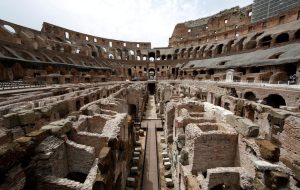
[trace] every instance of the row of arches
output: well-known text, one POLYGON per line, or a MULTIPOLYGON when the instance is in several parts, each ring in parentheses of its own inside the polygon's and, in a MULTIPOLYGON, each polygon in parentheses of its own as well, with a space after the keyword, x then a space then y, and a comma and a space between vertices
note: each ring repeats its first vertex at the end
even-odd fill
MULTIPOLYGON (((280 108, 280 106, 286 106, 286 102, 284 98, 280 95, 276 94, 269 94, 267 97, 263 98, 262 103, 263 104, 268 105, 274 108, 280 108)), ((243 98, 252 101, 257 101, 258 99, 255 94, 251 91, 247 91, 249 92, 244 93, 243 98)))
POLYGON ((284 32, 276 35, 268 34, 263 36, 263 32, 254 35, 250 37, 244 37, 237 39, 232 39, 225 43, 215 44, 206 44, 199 46, 179 49, 175 49, 173 57, 179 59, 187 59, 204 58, 208 58, 215 57, 221 55, 228 54, 236 52, 258 48, 270 47, 275 45, 288 42, 292 40, 300 40, 300 28, 296 31, 292 32, 284 32))

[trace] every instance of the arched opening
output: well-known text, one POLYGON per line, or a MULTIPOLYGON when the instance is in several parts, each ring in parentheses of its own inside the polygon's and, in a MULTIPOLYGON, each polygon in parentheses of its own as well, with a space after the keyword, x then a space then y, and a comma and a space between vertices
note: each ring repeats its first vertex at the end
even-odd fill
POLYGON ((128 114, 132 116, 131 117, 135 120, 135 119, 137 116, 137 110, 136 105, 132 104, 129 104, 128 109, 128 114))
POLYGON ((162 55, 161 58, 161 60, 166 60, 166 55, 162 55))
POLYGON ((193 71, 193 76, 197 76, 198 75, 198 71, 194 70, 193 71))
POLYGON ((150 61, 154 61, 155 59, 155 53, 154 52, 150 52, 148 55, 150 61))
POLYGON ((132 69, 130 68, 128 68, 128 76, 132 76, 132 69))
POLYGON ((150 95, 154 95, 155 93, 156 87, 155 82, 149 82, 148 85, 148 91, 150 95))
POLYGON ((186 50, 186 48, 183 48, 181 51, 180 56, 183 60, 186 50))
POLYGON ((260 41, 261 46, 266 47, 270 47, 272 39, 271 35, 266 35, 268 36, 264 36, 260 41))
POLYGON ((231 40, 226 44, 224 52, 226 53, 230 53, 231 52, 231 48, 234 43, 235 40, 231 40))
POLYGON ((172 59, 172 55, 170 54, 167 55, 167 60, 171 60, 172 59))
POLYGON ((138 72, 139 77, 143 77, 143 72, 141 71, 138 72))
POLYGON ((13 34, 17 33, 16 32, 14 28, 9 25, 5 25, 3 26, 5 30, 13 34))
POLYGON ((109 59, 114 59, 114 55, 110 54, 109 55, 109 59))
POLYGON ((80 100, 77 100, 76 103, 76 111, 79 111, 81 107, 81 103, 80 100))
POLYGON ((94 57, 98 57, 97 52, 93 51, 92 52, 92 56, 94 57))
POLYGON ((296 74, 297 70, 297 66, 294 64, 289 64, 285 65, 285 67, 286 71, 289 76, 292 75, 296 74))
POLYGON ((84 103, 85 105, 89 103, 89 98, 87 97, 84 98, 84 103))
POLYGON ((214 70, 213 69, 209 69, 208 72, 209 75, 214 75, 214 70))
POLYGON ((289 82, 289 84, 293 84, 297 83, 297 76, 296 74, 297 70, 297 66, 294 64, 288 64, 286 65, 285 66, 285 70, 287 74, 289 82))
POLYGON ((156 52, 156 56, 157 58, 161 56, 160 53, 160 51, 158 49, 156 52))
POLYGON ((82 183, 84 183, 86 179, 87 175, 83 173, 79 172, 70 172, 65 178, 75 181, 82 183))
POLYGON ((278 35, 275 40, 275 43, 282 43, 290 41, 289 40, 289 34, 287 33, 283 33, 279 35, 278 35))
POLYGON ((236 51, 242 51, 243 49, 243 44, 246 38, 247 37, 243 37, 242 39, 238 41, 236 47, 236 51))
POLYGON ((223 46, 223 44, 219 44, 217 47, 217 54, 222 54, 224 44, 223 46))
POLYGON ((230 105, 227 101, 224 105, 224 107, 225 109, 230 111, 230 105))
POLYGON ((269 96, 263 99, 263 103, 266 105, 272 106, 274 108, 280 108, 280 106, 286 106, 286 103, 283 97, 277 94, 270 94, 269 96))
POLYGON ((24 76, 24 70, 22 66, 18 63, 14 65, 13 65, 12 69, 13 75, 14 76, 13 79, 16 80, 22 80, 24 76))
POLYGON ((256 95, 252 92, 246 92, 244 95, 244 99, 246 99, 252 101, 256 101, 256 95))
POLYGON ((294 35, 295 40, 296 39, 300 39, 300 29, 296 31, 294 35))
POLYGON ((260 67, 252 67, 249 69, 249 73, 260 73, 261 69, 260 67))
POLYGON ((193 47, 192 47, 188 49, 188 58, 187 56, 188 59, 193 57, 191 57, 192 53, 193 47))

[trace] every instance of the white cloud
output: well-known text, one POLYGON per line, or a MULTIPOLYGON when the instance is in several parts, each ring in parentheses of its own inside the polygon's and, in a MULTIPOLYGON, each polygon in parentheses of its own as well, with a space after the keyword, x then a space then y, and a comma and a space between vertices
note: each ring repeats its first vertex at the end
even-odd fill
POLYGON ((224 9, 239 5, 244 6, 251 3, 251 0, 157 0, 63 0, 28 0, 24 1, 14 0, 8 1, 0 1, 0 7, 2 8, 1 19, 7 20, 22 25, 34 28, 40 30, 43 21, 58 25, 81 32, 103 37, 129 41, 143 41, 152 42, 152 46, 157 47, 167 46, 169 37, 171 36, 174 28, 177 23, 195 19, 217 13, 224 9))

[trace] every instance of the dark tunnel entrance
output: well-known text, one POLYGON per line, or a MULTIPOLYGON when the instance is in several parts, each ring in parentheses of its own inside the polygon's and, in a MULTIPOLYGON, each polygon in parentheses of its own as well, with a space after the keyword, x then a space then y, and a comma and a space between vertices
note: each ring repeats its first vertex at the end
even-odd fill
POLYGON ((156 86, 155 82, 149 82, 148 85, 148 91, 150 95, 154 95, 155 93, 156 86))

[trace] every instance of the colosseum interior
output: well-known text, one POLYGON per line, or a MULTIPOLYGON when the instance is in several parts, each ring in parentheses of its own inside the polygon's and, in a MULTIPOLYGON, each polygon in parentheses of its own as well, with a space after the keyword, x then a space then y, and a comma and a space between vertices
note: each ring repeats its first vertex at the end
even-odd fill
POLYGON ((52 190, 102 190, 145 189, 216 190, 221 189, 242 190, 300 189, 300 6, 296 6, 275 16, 256 22, 251 21, 252 5, 244 7, 234 7, 208 17, 177 24, 170 38, 168 47, 160 48, 152 48, 150 42, 133 42, 97 37, 44 22, 40 31, 15 24, 4 20, 0 20, 0 190, 29 190, 33 189, 52 190))

